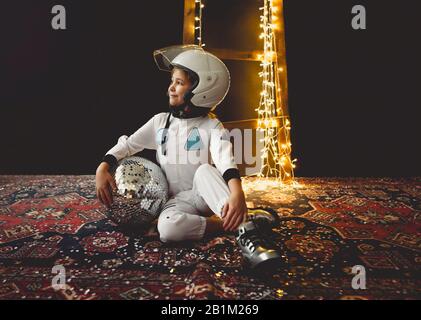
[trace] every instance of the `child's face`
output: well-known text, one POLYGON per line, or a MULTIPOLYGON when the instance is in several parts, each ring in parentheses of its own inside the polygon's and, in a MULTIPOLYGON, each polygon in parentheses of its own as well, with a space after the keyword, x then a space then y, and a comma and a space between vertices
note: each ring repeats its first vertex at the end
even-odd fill
POLYGON ((176 107, 184 103, 184 94, 191 88, 191 83, 187 76, 186 72, 183 70, 175 68, 172 73, 171 83, 168 89, 169 101, 170 106, 176 107))

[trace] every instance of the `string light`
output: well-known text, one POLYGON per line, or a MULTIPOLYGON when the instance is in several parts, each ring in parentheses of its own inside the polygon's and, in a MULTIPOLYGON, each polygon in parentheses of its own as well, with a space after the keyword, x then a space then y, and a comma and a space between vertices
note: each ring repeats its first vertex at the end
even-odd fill
POLYGON ((195 24, 194 28, 195 38, 195 43, 202 47, 206 46, 205 45, 202 41, 202 13, 205 6, 202 2, 202 0, 195 0, 195 24))
POLYGON ((275 22, 280 20, 277 15, 279 7, 274 5, 272 0, 264 0, 264 6, 258 9, 262 12, 260 18, 260 25, 262 32, 258 37, 263 40, 264 52, 257 56, 261 63, 262 71, 257 74, 262 80, 262 89, 260 93, 260 100, 259 107, 255 109, 258 114, 258 131, 263 132, 264 139, 259 140, 264 144, 261 151, 262 167, 257 177, 274 177, 277 182, 293 182, 295 163, 297 159, 291 161, 290 122, 283 113, 281 106, 281 90, 279 73, 284 71, 283 67, 278 67, 278 59, 276 47, 275 30, 279 30, 280 26, 275 22))

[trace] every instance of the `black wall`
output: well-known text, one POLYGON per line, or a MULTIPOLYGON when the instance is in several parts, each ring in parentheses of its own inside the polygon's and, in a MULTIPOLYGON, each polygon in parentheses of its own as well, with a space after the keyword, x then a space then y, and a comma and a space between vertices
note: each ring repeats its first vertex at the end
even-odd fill
MULTIPOLYGON (((183 0, 151 1, 98 1, 44 1, 5 0, 0 3, 0 153, 0 174, 93 174, 104 153, 113 146, 120 135, 132 133, 157 112, 165 111, 167 107, 166 89, 169 75, 156 70, 152 56, 153 49, 182 42, 183 0), (55 3, 66 6, 68 30, 52 31, 50 10, 55 3)), ((285 0, 289 101, 292 124, 293 156, 299 159, 296 176, 420 176, 419 127, 420 89, 419 8, 418 1, 404 0, 395 3, 377 0, 364 1, 338 0, 285 0), (361 3, 367 7, 367 30, 357 32, 351 28, 351 7, 361 3)), ((204 39, 208 46, 250 50, 259 44, 252 25, 260 2, 256 0, 207 0, 204 21, 204 39)), ((250 118, 257 103, 258 81, 255 77, 260 68, 256 62, 226 61, 232 73, 232 88, 226 100, 217 110, 222 121, 250 118)))
POLYGON ((421 29, 420 11, 421 6, 419 1, 406 0, 402 1, 361 0, 320 1, 286 0, 286 31, 290 113, 293 125, 292 140, 295 155, 300 159, 299 175, 340 176, 391 176, 420 175, 420 112, 421 67, 420 60, 421 54, 419 36, 421 29), (354 31, 350 25, 350 11, 354 4, 364 4, 367 10, 367 31, 354 31))

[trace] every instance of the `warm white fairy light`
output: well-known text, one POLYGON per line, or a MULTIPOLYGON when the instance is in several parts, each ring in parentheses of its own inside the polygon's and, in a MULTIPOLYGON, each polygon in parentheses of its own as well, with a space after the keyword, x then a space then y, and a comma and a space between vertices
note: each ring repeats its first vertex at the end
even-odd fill
POLYGON ((264 0, 264 6, 260 8, 262 14, 260 17, 260 26, 263 30, 259 37, 264 42, 264 52, 257 57, 261 62, 262 71, 258 75, 262 80, 262 90, 260 93, 260 102, 259 106, 256 110, 258 113, 258 129, 264 133, 264 139, 260 139, 264 146, 261 152, 262 166, 258 177, 273 177, 278 181, 284 182, 293 180, 296 159, 291 160, 290 126, 290 122, 284 114, 281 107, 280 82, 279 73, 284 71, 283 67, 278 67, 278 60, 276 47, 275 34, 274 30, 279 29, 279 25, 275 22, 279 20, 276 14, 280 9, 273 4, 273 0, 264 0))
POLYGON ((242 177, 242 183, 243 189, 247 197, 258 191, 264 191, 269 192, 273 189, 279 190, 279 189, 287 193, 295 190, 304 188, 306 186, 301 181, 299 182, 295 180, 288 184, 284 183, 280 184, 279 179, 270 177, 262 179, 263 178, 249 177, 242 177))
POLYGON ((201 0, 195 0, 195 14, 196 12, 195 19, 195 25, 194 29, 196 38, 195 39, 195 40, 199 46, 204 47, 205 45, 202 40, 202 13, 205 6, 204 5, 201 0))

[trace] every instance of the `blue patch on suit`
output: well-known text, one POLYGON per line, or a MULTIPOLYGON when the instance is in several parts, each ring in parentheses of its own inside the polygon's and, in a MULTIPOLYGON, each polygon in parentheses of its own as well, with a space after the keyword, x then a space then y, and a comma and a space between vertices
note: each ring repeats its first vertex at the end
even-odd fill
POLYGON ((189 151, 194 150, 199 150, 203 148, 203 144, 201 140, 200 134, 198 128, 194 127, 190 132, 185 145, 185 150, 189 151))

